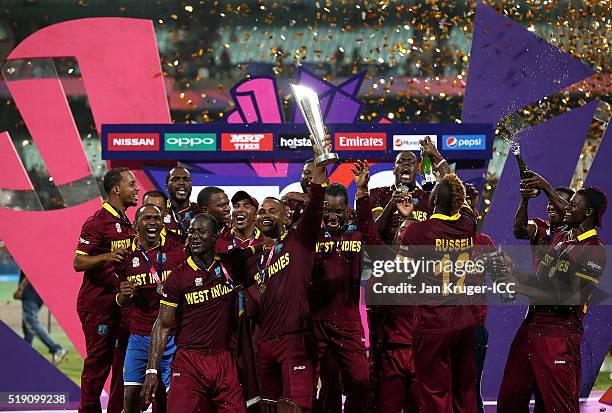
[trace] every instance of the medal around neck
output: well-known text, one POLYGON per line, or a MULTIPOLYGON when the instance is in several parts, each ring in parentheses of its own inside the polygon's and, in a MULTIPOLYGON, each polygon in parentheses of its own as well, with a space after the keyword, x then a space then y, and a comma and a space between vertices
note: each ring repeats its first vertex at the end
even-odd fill
POLYGON ((325 146, 325 130, 319 100, 315 91, 305 86, 291 84, 292 90, 298 106, 310 133, 314 140, 315 146, 315 152, 317 156, 314 161, 316 166, 327 165, 337 162, 339 158, 336 153, 329 152, 325 146))

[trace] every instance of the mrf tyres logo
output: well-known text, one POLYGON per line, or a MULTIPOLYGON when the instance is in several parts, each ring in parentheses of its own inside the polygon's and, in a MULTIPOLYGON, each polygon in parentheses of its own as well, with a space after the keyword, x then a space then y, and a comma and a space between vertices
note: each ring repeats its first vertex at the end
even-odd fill
POLYGON ((442 150, 482 150, 486 149, 486 135, 442 135, 442 150))
POLYGON ((334 138, 334 149, 338 151, 347 150, 365 150, 382 151, 387 149, 386 133, 382 132, 373 132, 371 133, 335 133, 334 138))
POLYGON ((278 147, 281 150, 306 150, 312 147, 309 136, 308 135, 298 134, 279 134, 278 147))
POLYGON ((221 149, 224 151, 273 151, 273 133, 223 133, 221 136, 221 149))
POLYGON ((164 151, 216 151, 217 143, 216 133, 195 133, 191 134, 183 133, 166 133, 164 136, 164 151))
POLYGON ((157 133, 109 133, 107 136, 108 151, 158 151, 160 147, 160 135, 157 133))

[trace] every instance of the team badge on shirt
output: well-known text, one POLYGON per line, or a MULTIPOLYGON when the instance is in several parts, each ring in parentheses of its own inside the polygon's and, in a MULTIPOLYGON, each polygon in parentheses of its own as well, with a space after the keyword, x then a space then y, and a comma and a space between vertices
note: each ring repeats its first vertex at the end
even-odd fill
POLYGON ((102 325, 98 325, 98 334, 103 335, 107 334, 109 330, 107 325, 101 324, 102 325))
POLYGON ((119 233, 123 232, 122 231, 120 223, 116 223, 115 225, 116 227, 116 231, 119 233))
POLYGON ((166 223, 171 223, 172 219, 171 215, 167 214, 169 215, 164 216, 163 222, 166 223))
POLYGON ((134 268, 136 268, 140 266, 140 262, 138 257, 134 257, 132 261, 132 264, 134 268))
POLYGON ((195 286, 202 286, 203 281, 202 277, 197 277, 195 280, 195 286))

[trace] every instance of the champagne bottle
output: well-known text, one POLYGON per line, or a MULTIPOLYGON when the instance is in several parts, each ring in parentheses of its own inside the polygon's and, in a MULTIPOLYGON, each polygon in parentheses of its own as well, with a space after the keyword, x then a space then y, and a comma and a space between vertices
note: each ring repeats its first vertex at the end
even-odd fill
MULTIPOLYGON (((527 178, 526 172, 528 168, 520 152, 520 146, 517 144, 515 144, 513 149, 512 150, 514 156, 518 164, 520 177, 521 180, 527 178)), ((538 190, 534 190, 535 195, 538 195, 540 191, 538 190)))
POLYGON ((434 167, 433 163, 427 154, 422 154, 421 163, 421 184, 422 188, 428 191, 432 190, 436 183, 436 178, 434 172, 434 167))
POLYGON ((525 173, 528 169, 526 164, 522 157, 520 152, 520 148, 516 147, 513 151, 513 153, 515 157, 519 167, 519 171, 521 180, 526 178, 526 174, 525 173))

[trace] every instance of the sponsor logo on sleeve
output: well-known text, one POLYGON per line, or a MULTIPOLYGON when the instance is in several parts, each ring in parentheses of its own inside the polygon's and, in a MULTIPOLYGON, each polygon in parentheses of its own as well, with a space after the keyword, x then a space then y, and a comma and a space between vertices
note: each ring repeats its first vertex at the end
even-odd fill
POLYGON ((393 151, 420 151, 420 145, 419 141, 429 136, 433 144, 433 145, 437 147, 437 135, 393 135, 393 151))
POLYGON ((273 151, 273 133, 222 133, 221 138, 221 149, 224 151, 273 151))
POLYGON ((166 133, 164 136, 164 151, 216 151, 217 147, 217 138, 215 133, 166 133))
POLYGON ((442 150, 482 150, 486 149, 486 135, 442 135, 442 150))
POLYGON ((602 270, 602 267, 598 264, 592 261, 588 261, 587 264, 587 266, 595 270, 600 271, 602 270))
POLYGON ((306 150, 312 147, 309 136, 302 134, 279 134, 278 147, 281 150, 306 150))
POLYGON ((107 136, 108 150, 117 152, 122 151, 158 151, 160 147, 160 135, 157 133, 109 133, 107 136))
POLYGON ((338 151, 359 150, 367 150, 382 151, 387 150, 386 133, 382 132, 372 132, 370 133, 335 133, 334 138, 334 149, 338 151))

